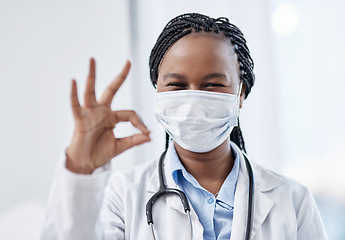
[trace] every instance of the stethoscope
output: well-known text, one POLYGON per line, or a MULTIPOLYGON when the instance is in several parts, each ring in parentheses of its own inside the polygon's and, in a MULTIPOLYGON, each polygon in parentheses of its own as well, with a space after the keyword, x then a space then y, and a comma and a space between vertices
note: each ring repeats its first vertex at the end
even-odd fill
MULTIPOLYGON (((183 206, 184 210, 187 215, 190 226, 190 239, 192 239, 192 230, 193 228, 191 219, 190 210, 189 204, 185 193, 178 189, 172 188, 168 188, 166 184, 165 176, 163 170, 163 163, 166 155, 167 149, 162 154, 159 161, 158 172, 160 186, 158 191, 150 198, 146 205, 146 209, 147 221, 150 227, 151 231, 152 239, 157 240, 156 239, 153 227, 153 223, 152 208, 155 202, 161 197, 167 195, 175 195, 179 196, 183 206)), ((247 222, 246 235, 245 240, 249 240, 253 221, 253 204, 254 200, 253 196, 254 192, 254 177, 251 165, 246 155, 243 151, 242 153, 244 157, 249 178, 249 186, 248 209, 247 222)))

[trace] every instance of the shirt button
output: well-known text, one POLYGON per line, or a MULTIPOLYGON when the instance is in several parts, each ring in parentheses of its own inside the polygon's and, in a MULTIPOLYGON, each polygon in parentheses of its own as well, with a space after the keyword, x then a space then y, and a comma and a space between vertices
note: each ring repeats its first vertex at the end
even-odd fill
POLYGON ((214 199, 213 198, 209 198, 207 201, 208 204, 212 204, 214 201, 214 199))

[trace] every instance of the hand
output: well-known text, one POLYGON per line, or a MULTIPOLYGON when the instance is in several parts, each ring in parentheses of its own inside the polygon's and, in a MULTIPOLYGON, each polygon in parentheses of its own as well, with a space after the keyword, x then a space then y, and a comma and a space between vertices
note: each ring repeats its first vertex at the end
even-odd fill
POLYGON ((84 95, 84 106, 81 106, 78 99, 76 81, 72 79, 71 96, 71 103, 75 125, 75 129, 71 143, 66 152, 67 159, 66 162, 66 168, 75 173, 91 174, 97 168, 111 161, 111 159, 124 151, 140 144, 150 141, 150 132, 142 122, 138 116, 134 111, 125 110, 119 111, 112 111, 111 104, 114 96, 127 77, 131 66, 131 62, 127 61, 122 71, 109 85, 103 93, 99 101, 96 100, 95 91, 95 60, 91 58, 88 78, 84 95), (133 126, 139 129, 142 133, 123 138, 116 138, 113 131, 116 123, 130 121, 133 126))

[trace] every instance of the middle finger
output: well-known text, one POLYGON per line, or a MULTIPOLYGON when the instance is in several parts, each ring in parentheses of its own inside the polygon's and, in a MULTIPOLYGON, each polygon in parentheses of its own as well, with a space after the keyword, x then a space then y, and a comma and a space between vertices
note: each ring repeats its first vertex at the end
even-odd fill
POLYGON ((100 103, 110 107, 114 96, 123 83, 127 77, 131 67, 131 65, 130 61, 127 61, 121 72, 108 86, 103 93, 100 99, 100 103))
POLYGON ((90 60, 89 73, 86 85, 86 87, 84 95, 84 103, 85 107, 91 107, 96 105, 97 103, 96 97, 95 94, 95 62, 94 58, 91 58, 90 60))

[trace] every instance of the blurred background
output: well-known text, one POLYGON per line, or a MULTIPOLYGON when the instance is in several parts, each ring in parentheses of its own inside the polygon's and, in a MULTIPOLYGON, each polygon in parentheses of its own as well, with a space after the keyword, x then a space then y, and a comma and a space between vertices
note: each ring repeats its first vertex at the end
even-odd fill
MULTIPOLYGON (((215 1, 149 0, 72 0, 53 1, 49 0, 0 0, 0 78, 1 83, 0 106, 1 111, 0 126, 0 239, 38 239, 45 212, 45 206, 56 163, 70 141, 73 130, 73 121, 69 103, 70 82, 73 77, 78 81, 79 95, 83 92, 88 69, 89 57, 95 57, 97 65, 97 81, 96 90, 98 95, 120 70, 128 58, 134 63, 129 77, 115 98, 113 109, 135 109, 152 132, 152 142, 126 152, 113 160, 113 169, 125 169, 145 161, 158 157, 164 149, 164 132, 154 118, 154 90, 150 82, 148 63, 150 51, 165 24, 176 15, 187 12, 199 12, 215 17, 226 16, 244 32, 255 63, 256 83, 241 112, 241 122, 248 153, 252 160, 274 170, 296 179, 309 187, 314 194, 331 240, 341 240, 345 239, 345 113, 345 70, 343 58, 345 54, 345 0, 316 1, 312 0, 219 0, 215 1)), ((120 124, 115 130, 118 136, 129 135, 137 131, 127 124, 120 124)))

